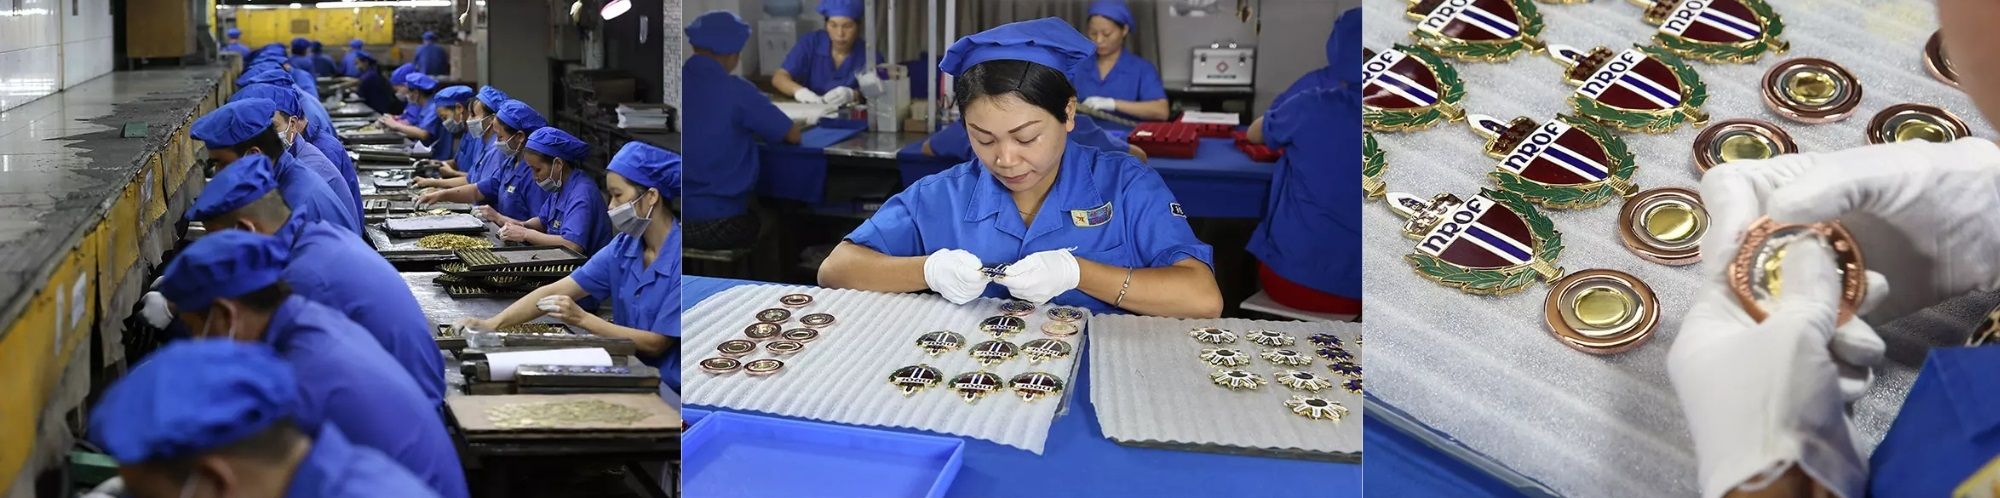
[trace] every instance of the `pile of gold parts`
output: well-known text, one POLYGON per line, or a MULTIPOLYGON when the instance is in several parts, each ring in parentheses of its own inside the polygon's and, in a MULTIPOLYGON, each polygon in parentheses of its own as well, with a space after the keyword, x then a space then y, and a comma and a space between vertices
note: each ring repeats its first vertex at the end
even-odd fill
POLYGON ((491 408, 486 413, 487 419, 500 429, 560 429, 594 425, 632 425, 651 416, 648 412, 621 404, 592 399, 586 400, 534 403, 523 403, 504 405, 491 408))
POLYGON ((456 234, 433 234, 421 238, 415 243, 419 247, 427 249, 448 250, 471 249, 483 249, 492 247, 491 242, 486 239, 456 234))

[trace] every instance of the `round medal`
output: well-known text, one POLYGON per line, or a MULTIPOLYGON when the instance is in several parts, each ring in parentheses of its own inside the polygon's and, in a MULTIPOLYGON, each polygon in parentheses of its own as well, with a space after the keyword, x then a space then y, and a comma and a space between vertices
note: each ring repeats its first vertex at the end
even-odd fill
POLYGON ((942 373, 929 365, 921 364, 902 367, 892 372, 889 380, 904 396, 908 397, 919 391, 937 385, 942 379, 942 373))
POLYGON ((999 315, 983 319, 979 326, 981 331, 1000 339, 1005 339, 1024 330, 1026 322, 1022 318, 1013 316, 999 315))
POLYGON ((1055 395, 1063 389, 1064 383, 1061 379, 1051 374, 1040 372, 1027 372, 1015 376, 1010 381, 1010 386, 1021 399, 1026 402, 1032 402, 1042 397, 1055 395))
POLYGON ((804 345, 796 341, 782 340, 766 343, 764 347, 766 351, 775 356, 789 356, 801 352, 804 345))
POLYGON ((1871 119, 1867 134, 1868 141, 1872 144, 1913 141, 1944 143, 1971 136, 1971 132, 1965 123, 1952 113, 1935 106, 1907 103, 1889 106, 1878 113, 1871 119))
MULTIPOLYGON (((1311 357, 1301 354, 1296 351, 1288 349, 1275 349, 1264 351, 1259 355, 1267 361, 1274 364, 1284 366, 1302 366, 1309 365, 1312 361, 1311 357)), ((1347 353, 1343 350, 1338 350, 1342 355, 1347 353)))
POLYGON ((780 304, 786 307, 795 309, 803 307, 813 302, 813 297, 806 294, 789 294, 780 298, 780 304))
POLYGON ((734 358, 724 357, 711 357, 701 361, 700 366, 706 373, 719 375, 732 372, 742 367, 742 363, 734 358))
POLYGON ((812 313, 804 316, 800 318, 800 323, 809 328, 822 328, 835 322, 835 316, 825 313, 812 313))
POLYGON ((1031 363, 1038 364, 1043 361, 1057 360, 1068 357, 1072 352, 1072 347, 1067 343, 1059 339, 1043 338, 1033 340, 1024 344, 1021 349, 1028 357, 1031 363))
POLYGON ((766 376, 774 374, 780 371, 784 366, 784 362, 776 359, 757 359, 744 364, 744 369, 747 374, 754 376, 766 376))
POLYGON ((1594 354, 1614 354, 1634 348, 1648 340, 1659 322, 1659 304, 1656 296, 1647 284, 1628 274, 1611 270, 1594 269, 1576 272, 1554 284, 1544 301, 1544 321, 1553 335, 1567 346, 1582 352, 1594 354))
POLYGON ((962 346, 966 340, 962 335, 949 331, 932 331, 924 334, 918 338, 917 345, 927 354, 932 357, 955 350, 962 346))
POLYGON ((969 355, 983 366, 990 366, 1004 362, 1015 357, 1019 351, 1018 347, 1011 343, 1003 340, 989 340, 974 345, 969 351, 969 355))
POLYGON ((1926 68, 1931 75, 1938 80, 1955 88, 1959 87, 1959 76, 1949 59, 1942 43, 1941 32, 1935 32, 1927 41, 1924 50, 1924 60, 1926 68))
POLYGON ((781 308, 772 308, 759 311, 755 317, 758 322, 771 323, 783 323, 791 317, 791 311, 781 308))
POLYGON ((1006 316, 1024 317, 1034 313, 1035 309, 1035 305, 1024 301, 1005 301, 999 307, 999 311, 1006 316))
POLYGON ((1751 318, 1760 322, 1768 315, 1766 309, 1782 291, 1781 267, 1789 243, 1816 238, 1827 244, 1833 253, 1842 278, 1841 300, 1838 310, 1838 323, 1843 324, 1852 318, 1855 311, 1866 296, 1867 287, 1865 265, 1860 249, 1844 226, 1837 221, 1807 225, 1784 225, 1760 217, 1744 232, 1742 244, 1727 270, 1727 276, 1732 290, 1751 318))
POLYGON ((1660 188, 1641 192, 1624 203, 1619 216, 1620 237, 1626 248, 1643 259, 1657 263, 1676 266, 1692 264, 1700 261, 1699 241, 1707 228, 1707 214, 1697 194, 1690 190, 1678 188, 1660 188))
POLYGON ((760 341, 774 337, 780 334, 782 328, 775 323, 767 322, 758 322, 744 328, 744 332, 745 336, 751 339, 760 341))
POLYGON ((960 395, 968 404, 976 402, 982 397, 1001 388, 1006 382, 997 374, 981 371, 961 373, 950 381, 952 390, 960 395))
POLYGON ((757 347, 755 342, 738 339, 727 340, 718 345, 716 349, 720 355, 726 358, 739 358, 755 351, 757 347))
POLYGON ((1718 165, 1732 161, 1763 159, 1797 152, 1798 148, 1789 133, 1771 123, 1752 119, 1733 119, 1719 122, 1702 130, 1695 139, 1693 147, 1695 163, 1699 171, 1704 173, 1718 165))
POLYGON ((1075 322, 1084 319, 1084 314, 1081 309, 1070 307, 1052 307, 1047 312, 1047 317, 1055 321, 1066 322, 1075 322))
POLYGON ((805 328, 797 328, 784 331, 781 336, 786 340, 802 343, 811 342, 819 337, 819 333, 817 330, 805 328))
POLYGON ((1277 381, 1280 385, 1297 391, 1316 392, 1333 387, 1335 383, 1331 380, 1305 371, 1285 370, 1277 374, 1277 381))
POLYGON ((1239 350, 1228 348, 1203 349, 1200 354, 1200 359, 1210 365, 1221 367, 1235 367, 1249 363, 1251 359, 1248 355, 1239 350))
POLYGON ((1076 335, 1080 330, 1078 325, 1073 322, 1050 321, 1045 323, 1041 328, 1044 334, 1054 337, 1064 337, 1076 335))
POLYGON ((1850 116, 1862 100, 1863 88, 1855 77, 1843 67, 1828 60, 1815 58, 1795 58, 1778 63, 1765 73, 1762 84, 1762 93, 1765 104, 1775 113, 1792 120, 1812 124, 1835 122, 1850 116))

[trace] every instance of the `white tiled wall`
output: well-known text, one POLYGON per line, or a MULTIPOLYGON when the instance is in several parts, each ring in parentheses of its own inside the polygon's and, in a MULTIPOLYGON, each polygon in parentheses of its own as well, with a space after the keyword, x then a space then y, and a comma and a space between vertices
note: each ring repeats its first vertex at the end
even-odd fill
POLYGON ((106 73, 112 70, 112 23, 108 0, 12 0, 0 5, 0 110, 8 109, 106 73))

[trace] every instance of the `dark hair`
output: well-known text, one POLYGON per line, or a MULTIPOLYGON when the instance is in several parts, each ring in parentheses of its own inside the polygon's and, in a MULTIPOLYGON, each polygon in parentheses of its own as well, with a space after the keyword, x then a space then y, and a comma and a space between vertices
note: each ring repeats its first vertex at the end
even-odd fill
MULTIPOLYGON (((484 114, 490 116, 496 114, 497 111, 486 105, 485 101, 475 98, 470 103, 471 106, 475 106, 479 109, 485 109, 484 114)), ((473 110, 473 107, 468 107, 467 111, 473 110)))
POLYGON ((986 61, 973 66, 953 81, 954 104, 964 113, 968 104, 977 97, 1016 94, 1024 101, 1049 112, 1060 123, 1068 120, 1066 111, 1070 101, 1076 96, 1076 90, 1064 72, 1039 64, 1026 61, 1009 59, 986 61))
MULTIPOLYGON (((308 437, 290 419, 280 419, 265 429, 211 451, 207 454, 235 457, 268 465, 283 461, 297 442, 308 437)), ((194 455, 162 461, 158 467, 177 480, 184 480, 190 478, 199 455, 194 455)))
POLYGON ((270 285, 248 293, 233 299, 240 302, 251 309, 262 312, 275 311, 293 292, 289 285, 281 280, 270 285))
POLYGON ((256 148, 260 150, 273 162, 279 161, 280 157, 287 149, 274 126, 267 126, 262 132, 241 143, 236 144, 230 147, 238 156, 246 155, 251 148, 256 148))

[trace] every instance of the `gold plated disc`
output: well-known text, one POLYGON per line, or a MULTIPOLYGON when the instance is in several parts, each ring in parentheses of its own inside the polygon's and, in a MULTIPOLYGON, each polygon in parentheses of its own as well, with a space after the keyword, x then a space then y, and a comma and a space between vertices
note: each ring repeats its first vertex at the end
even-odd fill
POLYGON ((1732 119, 1716 123, 1702 130, 1694 140, 1693 150, 1696 167, 1703 173, 1721 164, 1733 161, 1762 159, 1798 152, 1798 147, 1788 132, 1771 123, 1753 119, 1732 119))
POLYGON ((1613 354, 1630 350, 1645 342, 1657 326, 1660 312, 1657 297, 1646 283, 1626 273, 1603 269, 1592 269, 1574 273, 1554 283, 1544 302, 1545 324, 1556 338, 1573 349, 1592 354, 1613 354))
POLYGON ((1866 134, 1870 144, 1911 141, 1924 141, 1938 143, 1949 142, 1972 135, 1968 126, 1954 114, 1936 106, 1906 103, 1891 106, 1878 113, 1871 120, 1866 134))
POLYGON ((1626 248, 1643 259, 1661 264, 1677 266, 1692 264, 1700 261, 1699 240, 1708 228, 1708 216, 1698 194, 1688 189, 1674 188, 1660 188, 1641 192, 1626 200, 1620 211, 1618 227, 1621 239, 1626 248))
POLYGON ((1782 291, 1783 278, 1780 272, 1787 245, 1803 239, 1820 238, 1833 252, 1842 280, 1841 300, 1838 310, 1838 323, 1843 324, 1851 319, 1867 292, 1865 263, 1860 249, 1844 226, 1837 221, 1807 225, 1784 225, 1760 217, 1746 231, 1737 254, 1728 267, 1727 277, 1732 290, 1750 317, 1759 322, 1768 316, 1767 307, 1782 291))
POLYGON ((1851 115, 1862 99, 1862 87, 1856 78, 1843 67, 1829 60, 1814 58, 1795 58, 1775 64, 1764 76, 1762 90, 1765 103, 1775 112, 1789 119, 1806 123, 1827 123, 1841 120, 1851 115))

